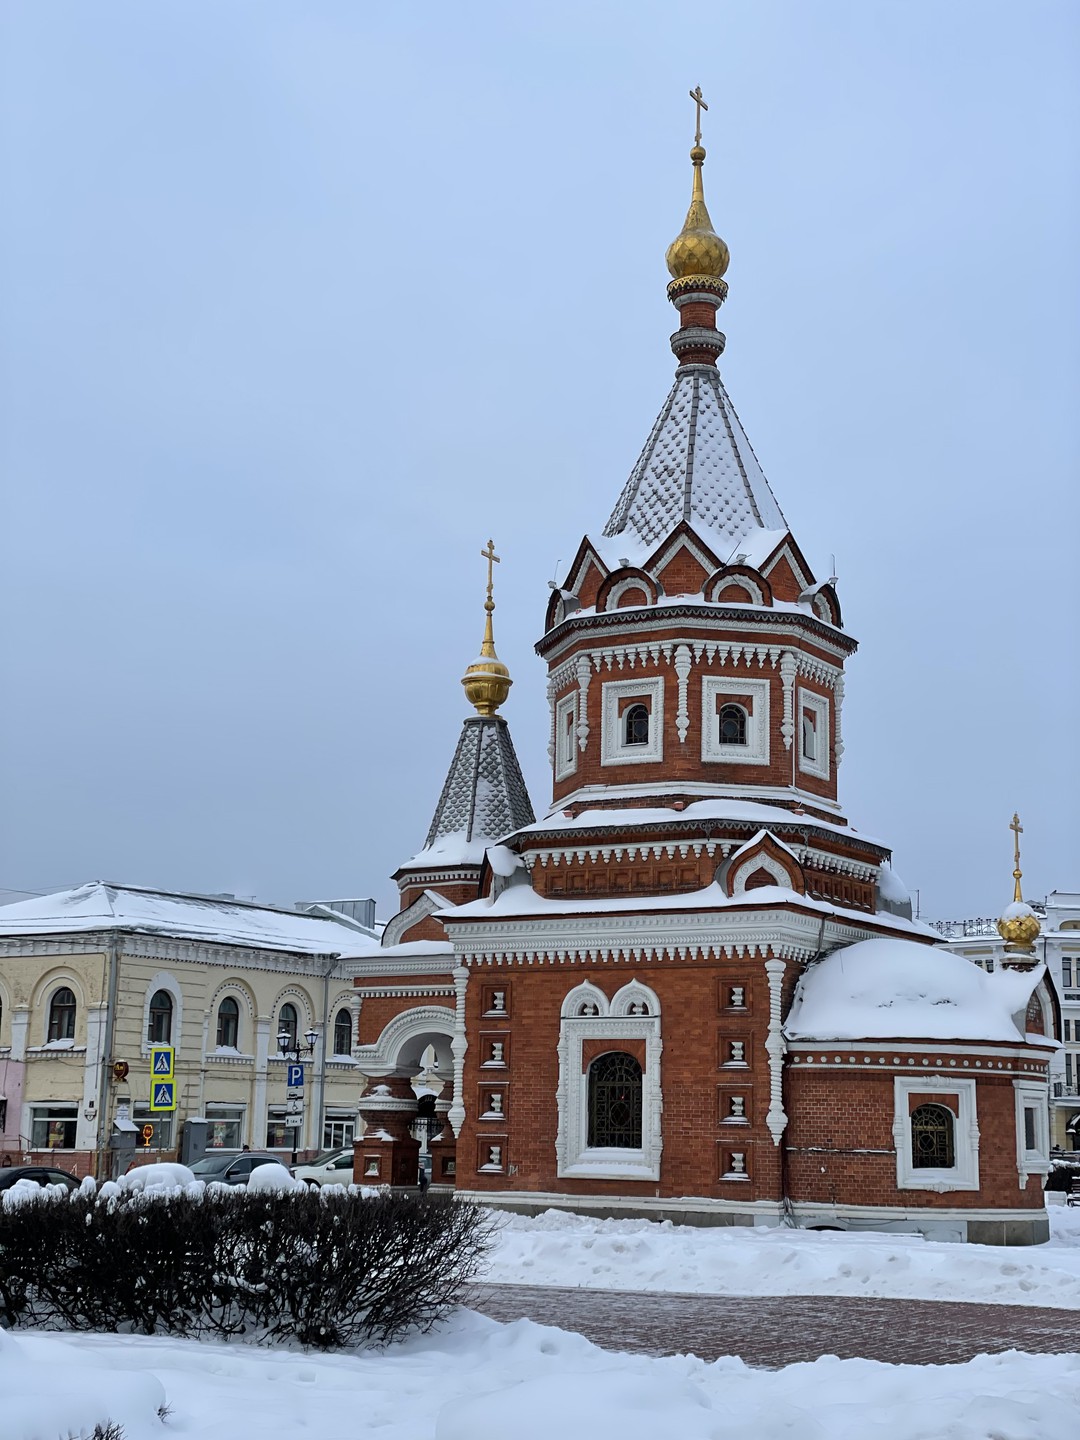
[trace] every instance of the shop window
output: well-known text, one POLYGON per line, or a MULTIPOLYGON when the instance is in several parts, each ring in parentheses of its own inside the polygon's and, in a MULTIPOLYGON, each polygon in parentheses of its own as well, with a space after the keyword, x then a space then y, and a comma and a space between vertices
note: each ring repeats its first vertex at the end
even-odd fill
POLYGON ((134 1104, 132 1118, 138 1132, 136 1142, 138 1147, 154 1150, 168 1150, 174 1148, 174 1119, 172 1114, 151 1111, 148 1104, 134 1104), (149 1138, 144 1132, 150 1128, 149 1138))
POLYGON ((243 1142, 245 1110, 242 1106, 221 1106, 207 1105, 204 1110, 208 1122, 207 1133, 207 1144, 209 1149, 240 1150, 243 1142))
POLYGON ((33 1150, 75 1149, 78 1110, 76 1106, 51 1106, 35 1106, 31 1108, 31 1146, 33 1150))
POLYGON ((353 1144, 355 1133, 355 1117, 333 1116, 329 1115, 325 1118, 323 1127, 322 1148, 327 1151, 345 1148, 353 1144))

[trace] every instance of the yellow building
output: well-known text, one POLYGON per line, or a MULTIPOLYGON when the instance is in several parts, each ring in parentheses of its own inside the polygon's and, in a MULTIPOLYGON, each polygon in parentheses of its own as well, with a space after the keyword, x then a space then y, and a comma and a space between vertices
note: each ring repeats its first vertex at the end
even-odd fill
POLYGON ((307 1154, 352 1142, 364 1079, 356 1059, 359 1001, 352 982, 359 960, 427 955, 447 947, 428 942, 380 948, 371 902, 333 902, 287 910, 235 900, 96 883, 0 908, 0 1155, 12 1164, 50 1162, 80 1174, 110 1172, 110 1139, 134 1123, 139 1145, 156 1154, 175 1155, 186 1118, 206 1117, 210 1148, 238 1150, 244 1145, 307 1154), (150 1047, 153 1042, 175 1046, 175 1111, 151 1111, 150 1047), (279 1034, 306 1050, 300 1127, 286 1126, 286 1065, 279 1034))

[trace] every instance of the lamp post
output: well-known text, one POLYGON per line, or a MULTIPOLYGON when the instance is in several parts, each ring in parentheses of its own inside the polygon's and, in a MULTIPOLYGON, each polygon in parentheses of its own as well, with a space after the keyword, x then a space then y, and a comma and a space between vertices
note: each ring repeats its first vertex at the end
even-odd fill
MULTIPOLYGON (((283 1059, 299 1063, 303 1058, 313 1056, 318 1038, 318 1032, 310 1028, 303 1036, 305 1045, 301 1045, 299 1038, 290 1029, 282 1028, 277 1035, 279 1051, 283 1059)), ((296 1167, 298 1156, 297 1133, 300 1126, 288 1126, 292 1133, 292 1166, 296 1167)), ((287 1120, 291 1118, 287 1108, 286 1116, 287 1120)))

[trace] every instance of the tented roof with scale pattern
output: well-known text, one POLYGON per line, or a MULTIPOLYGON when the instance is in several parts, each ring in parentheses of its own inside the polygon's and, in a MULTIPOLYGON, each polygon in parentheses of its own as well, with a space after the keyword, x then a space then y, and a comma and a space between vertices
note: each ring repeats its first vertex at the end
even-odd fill
POLYGON ((604 530, 606 537, 626 534, 650 547, 662 539, 684 519, 706 540, 717 536, 717 549, 725 561, 738 542, 754 530, 787 531, 787 524, 714 365, 699 364, 680 366, 672 388, 604 530))
POLYGON ((506 721, 499 716, 471 716, 466 719, 427 837, 424 850, 407 863, 406 868, 481 863, 486 848, 505 835, 534 822, 535 817, 506 721))

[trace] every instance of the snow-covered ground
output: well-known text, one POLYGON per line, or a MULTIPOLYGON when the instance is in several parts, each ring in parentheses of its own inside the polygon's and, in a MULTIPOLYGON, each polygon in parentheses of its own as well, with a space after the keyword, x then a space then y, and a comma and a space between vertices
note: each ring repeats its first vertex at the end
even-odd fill
POLYGON ((386 1440, 670 1440, 944 1440, 1075 1440, 1080 1401, 1080 1356, 1028 1356, 1012 1352, 956 1366, 910 1367, 828 1357, 776 1372, 752 1371, 735 1358, 707 1364, 690 1356, 661 1359, 606 1353, 579 1336, 521 1320, 508 1326, 462 1311, 441 1332, 377 1353, 316 1355, 242 1345, 150 1338, 0 1332, 0 1432, 5 1440, 51 1440, 88 1433, 107 1418, 124 1426, 125 1440, 168 1440, 171 1435, 210 1440, 258 1440, 279 1435, 371 1437, 386 1440))
POLYGON ((1080 1311, 1080 1207, 1051 1206, 1052 1239, 1048 1244, 1030 1247, 998 1247, 928 1242, 917 1236, 798 1231, 783 1228, 691 1227, 633 1219, 597 1220, 552 1210, 536 1217, 499 1216, 500 1236, 484 1278, 501 1283, 737 1295, 832 1295, 947 1300, 1057 1307, 1080 1311))

